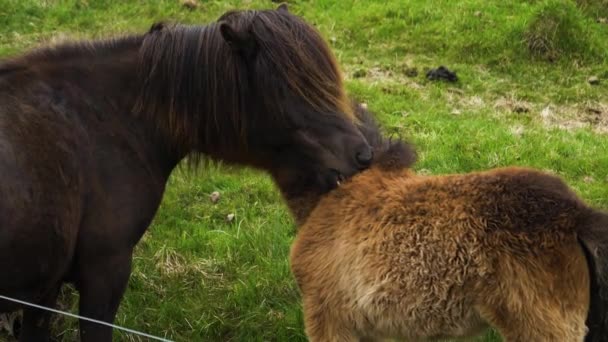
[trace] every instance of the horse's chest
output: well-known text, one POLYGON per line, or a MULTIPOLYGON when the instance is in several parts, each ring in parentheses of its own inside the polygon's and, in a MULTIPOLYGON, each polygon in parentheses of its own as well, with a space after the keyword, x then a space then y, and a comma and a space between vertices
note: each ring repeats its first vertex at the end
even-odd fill
POLYGON ((164 182, 161 176, 157 176, 140 167, 134 167, 128 163, 118 166, 112 171, 106 169, 94 179, 90 187, 89 195, 86 208, 86 215, 81 228, 81 244, 93 244, 101 249, 110 246, 124 246, 133 247, 139 240, 145 232, 153 218, 160 204, 164 190, 164 182))

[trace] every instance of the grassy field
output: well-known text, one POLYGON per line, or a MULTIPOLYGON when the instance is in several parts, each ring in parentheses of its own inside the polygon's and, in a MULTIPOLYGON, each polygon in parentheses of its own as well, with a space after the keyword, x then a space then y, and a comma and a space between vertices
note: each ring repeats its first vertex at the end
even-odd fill
MULTIPOLYGON (((376 112, 385 130, 405 135, 416 144, 420 155, 416 170, 428 174, 465 172, 509 165, 532 166, 560 174, 588 203, 608 210, 608 1, 600 0, 503 1, 499 0, 400 0, 378 1, 337 0, 299 1, 289 1, 290 9, 316 25, 329 40, 344 69, 349 92, 376 112), (458 73, 460 82, 453 84, 425 80, 424 69, 444 65, 458 73), (587 80, 594 75, 600 83, 592 86, 587 80)), ((287 255, 296 229, 269 178, 252 170, 230 169, 213 163, 194 172, 180 170, 172 176, 161 208, 152 226, 137 248, 131 280, 117 319, 117 324, 180 341, 305 341, 298 293, 290 275, 287 255), (219 191, 222 197, 216 205, 209 200, 209 193, 219 191), (226 220, 228 213, 236 216, 230 223, 226 220)), ((190 11, 177 0, 0 0, 0 57, 14 54, 61 37, 106 37, 116 34, 145 31, 155 20, 166 19, 188 23, 207 23, 229 9, 276 7, 271 1, 198 1, 198 7, 190 11)), ((53 328, 58 340, 71 341, 76 337, 77 323, 71 319, 58 319, 53 328)), ((76 312, 76 294, 68 288, 63 292, 61 307, 76 312)), ((118 341, 140 340, 133 336, 115 332, 118 341)), ((482 341, 500 341, 491 332, 482 341)))

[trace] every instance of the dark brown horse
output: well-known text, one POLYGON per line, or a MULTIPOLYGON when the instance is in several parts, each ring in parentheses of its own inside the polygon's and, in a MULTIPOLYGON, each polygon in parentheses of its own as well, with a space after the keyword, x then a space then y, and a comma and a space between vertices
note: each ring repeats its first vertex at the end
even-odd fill
MULTIPOLYGON (((167 179, 176 165, 188 155, 195 162, 200 155, 267 170, 279 167, 300 170, 321 183, 329 191, 341 177, 347 177, 369 164, 372 157, 370 147, 355 126, 351 107, 345 96, 339 70, 330 49, 314 28, 282 7, 277 10, 229 12, 208 26, 155 25, 145 34, 112 40, 68 44, 43 49, 0 63, 0 253, 0 294, 52 307, 62 283, 73 282, 80 293, 80 315, 108 322, 113 321, 129 278, 133 248, 148 227, 159 205, 167 179)), ((20 341, 43 341, 48 339, 49 314, 26 307, 20 341)), ((81 320, 80 331, 82 341, 111 341, 112 330, 81 320)), ((0 300, 0 313, 15 310, 20 307, 0 300)))

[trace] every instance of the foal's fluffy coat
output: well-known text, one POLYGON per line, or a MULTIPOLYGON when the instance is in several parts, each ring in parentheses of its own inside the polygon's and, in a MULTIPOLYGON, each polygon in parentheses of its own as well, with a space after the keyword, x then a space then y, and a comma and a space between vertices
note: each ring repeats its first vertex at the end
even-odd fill
MULTIPOLYGON (((608 227, 607 216, 586 206, 559 178, 531 169, 511 167, 460 175, 434 176, 417 176, 408 168, 413 161, 404 144, 398 142, 393 144, 383 143, 374 165, 325 196, 285 196, 301 227, 291 250, 292 271, 301 290, 305 315, 306 332, 311 341, 350 341, 394 338, 415 341, 478 335, 491 325, 508 341, 583 341, 587 332, 586 322, 590 303, 590 287, 596 277, 587 264, 595 268, 593 260, 604 250, 606 238, 608 227), (296 206, 319 201, 311 211, 300 212, 296 206)), ((588 340, 601 341, 607 338, 602 331, 605 313, 597 298, 600 314, 598 319, 588 340)))

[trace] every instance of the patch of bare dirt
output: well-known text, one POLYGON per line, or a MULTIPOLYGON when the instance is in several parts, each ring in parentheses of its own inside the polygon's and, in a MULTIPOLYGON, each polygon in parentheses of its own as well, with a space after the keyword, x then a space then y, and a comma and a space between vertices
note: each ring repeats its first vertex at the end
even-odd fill
POLYGON ((194 262, 186 260, 184 257, 175 251, 170 249, 161 249, 156 253, 154 257, 156 261, 156 268, 162 275, 171 276, 194 275, 203 279, 212 279, 222 278, 222 273, 218 271, 214 262, 210 260, 201 260, 194 262))
POLYGON ((528 102, 517 99, 513 97, 504 97, 497 100, 494 105, 494 108, 498 110, 515 113, 529 113, 532 109, 532 104, 528 102))
POLYGON ((412 68, 405 68, 403 72, 401 72, 379 66, 368 67, 370 68, 361 67, 345 68, 346 79, 361 79, 370 84, 397 84, 407 86, 413 89, 421 89, 424 87, 420 83, 416 82, 413 76, 408 76, 413 74, 412 68))
MULTIPOLYGON (((490 99, 477 95, 468 94, 466 90, 458 87, 449 87, 443 93, 443 97, 450 106, 450 113, 456 116, 468 112, 474 112, 492 109, 498 114, 508 113, 526 115, 537 119, 546 126, 569 130, 590 127, 597 133, 608 134, 608 102, 585 102, 573 105, 558 105, 551 103, 533 103, 520 99, 512 95, 504 96, 497 99, 490 99)), ((372 85, 381 85, 385 92, 399 94, 390 90, 398 85, 417 90, 425 89, 424 84, 418 82, 418 77, 411 77, 412 63, 405 63, 400 67, 393 69, 381 66, 365 67, 360 64, 345 68, 346 77, 352 79, 360 79, 372 85)), ((513 128, 512 133, 516 135, 522 135, 523 128, 513 128)), ((428 93, 421 91, 422 98, 427 97, 428 93)), ((479 72, 486 73, 487 71, 480 67, 479 72)))
POLYGON ((608 104, 604 103, 583 103, 575 105, 565 106, 547 105, 540 110, 540 119, 545 125, 562 129, 569 130, 585 127, 591 127, 596 133, 608 134, 608 104))

